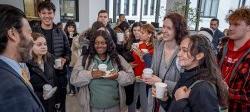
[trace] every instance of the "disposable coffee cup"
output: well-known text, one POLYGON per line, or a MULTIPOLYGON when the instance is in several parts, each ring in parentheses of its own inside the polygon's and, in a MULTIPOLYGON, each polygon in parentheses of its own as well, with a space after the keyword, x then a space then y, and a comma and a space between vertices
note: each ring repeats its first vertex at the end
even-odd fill
POLYGON ((99 70, 102 71, 107 71, 107 65, 105 64, 99 64, 98 67, 99 70))
POLYGON ((44 86, 43 84, 43 93, 45 94, 49 93, 52 88, 53 87, 49 84, 45 84, 44 86))
POLYGON ((145 68, 143 71, 143 77, 146 78, 151 78, 153 74, 153 70, 150 68, 145 68))
POLYGON ((120 42, 124 41, 124 33, 117 33, 117 38, 119 42, 120 42))
POLYGON ((69 32, 69 37, 72 38, 73 38, 73 36, 74 32, 69 32))
POLYGON ((139 49, 139 43, 133 43, 132 46, 133 49, 139 49))
POLYGON ((161 82, 157 82, 156 84, 155 82, 156 92, 156 98, 162 99, 164 96, 165 90, 166 92, 167 84, 161 82))
POLYGON ((60 68, 62 66, 61 61, 63 61, 59 58, 55 60, 55 66, 56 68, 60 68))
POLYGON ((144 53, 148 53, 149 52, 148 49, 142 49, 140 50, 144 53))

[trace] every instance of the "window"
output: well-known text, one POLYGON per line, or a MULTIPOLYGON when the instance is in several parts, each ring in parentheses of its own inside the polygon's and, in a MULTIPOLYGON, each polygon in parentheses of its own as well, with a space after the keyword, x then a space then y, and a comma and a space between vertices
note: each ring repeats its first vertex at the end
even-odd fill
POLYGON ((79 21, 78 6, 78 0, 60 0, 60 11, 61 21, 64 22, 69 21, 67 20, 79 21))
POLYGON ((116 9, 117 13, 116 11, 116 15, 119 15, 121 11, 120 12, 121 6, 120 8, 121 4, 121 0, 117 0, 116 9))
POLYGON ((23 1, 24 5, 24 10, 25 14, 29 21, 30 20, 39 20, 40 17, 39 16, 37 12, 37 8, 39 3, 43 1, 41 0, 25 0, 23 1))
POLYGON ((203 17, 213 18, 217 16, 219 1, 220 0, 201 0, 201 9, 200 16, 203 17))
POLYGON ((148 15, 148 0, 144 0, 144 15, 148 15))
POLYGON ((137 0, 133 0, 132 9, 132 14, 133 16, 137 15, 137 5, 138 1, 137 0))
POLYGON ((125 15, 129 15, 129 0, 124 0, 124 13, 125 15))
POLYGON ((150 11, 150 15, 154 15, 155 7, 155 0, 151 0, 150 11))

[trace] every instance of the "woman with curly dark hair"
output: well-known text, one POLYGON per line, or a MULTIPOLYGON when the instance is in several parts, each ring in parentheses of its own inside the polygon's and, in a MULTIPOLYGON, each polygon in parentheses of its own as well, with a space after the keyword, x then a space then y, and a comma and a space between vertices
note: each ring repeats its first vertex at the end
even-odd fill
POLYGON ((90 54, 81 56, 74 68, 72 74, 71 79, 71 83, 76 86, 80 88, 79 93, 81 110, 83 112, 97 112, 101 111, 124 112, 127 110, 125 93, 123 87, 133 83, 134 79, 134 76, 132 68, 125 60, 122 56, 118 55, 116 50, 115 45, 111 39, 109 34, 107 31, 99 30, 94 33, 93 37, 90 42, 89 53, 90 54))
MULTIPOLYGON (((154 85, 157 82, 162 82, 168 84, 167 89, 170 94, 172 94, 172 92, 180 76, 179 74, 180 72, 176 63, 177 58, 177 54, 179 47, 180 42, 184 36, 188 35, 188 34, 186 21, 183 16, 177 13, 171 13, 167 15, 166 15, 163 22, 163 26, 162 33, 163 31, 163 36, 162 40, 159 40, 155 41, 154 46, 154 51, 152 60, 152 64, 151 68, 153 69, 153 73, 154 75, 150 78, 143 78, 144 82, 150 85, 154 85)), ((163 112, 164 112, 164 109, 159 105, 159 101, 152 97, 151 92, 149 89, 148 110, 163 112)))

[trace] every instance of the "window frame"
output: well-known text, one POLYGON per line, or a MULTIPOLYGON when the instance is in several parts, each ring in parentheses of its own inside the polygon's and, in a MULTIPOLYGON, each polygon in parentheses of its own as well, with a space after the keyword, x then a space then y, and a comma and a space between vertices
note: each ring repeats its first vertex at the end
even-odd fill
POLYGON ((201 0, 201 2, 200 6, 201 4, 200 17, 205 18, 217 18, 218 11, 219 3, 219 0, 215 1, 217 0, 201 0), (206 7, 206 5, 209 1, 211 3, 209 7, 209 12, 208 13, 210 14, 206 15, 205 13, 206 7), (216 15, 213 15, 212 10, 212 9, 216 9, 215 13, 214 14, 216 15), (216 6, 212 4, 215 2, 217 2, 218 4, 216 4, 216 6), (204 2, 204 6, 202 8, 202 6, 204 2))
POLYGON ((136 16, 137 14, 138 0, 133 0, 132 5, 132 16, 136 16))
POLYGON ((61 22, 67 22, 68 20, 72 20, 76 22, 79 22, 79 0, 60 0, 59 2, 60 6, 60 18, 61 22), (75 16, 65 16, 61 14, 65 12, 64 11, 63 9, 65 8, 62 8, 66 5, 68 6, 68 4, 64 4, 66 3, 63 1, 73 1, 75 5, 72 7, 70 8, 74 8, 74 12, 75 16), (66 18, 64 17, 71 17, 74 19, 66 18))
POLYGON ((148 15, 148 7, 149 3, 148 5, 149 0, 144 0, 143 5, 143 14, 144 16, 148 15))
POLYGON ((155 13, 154 14, 155 8, 155 0, 151 0, 150 9, 150 15, 154 15, 155 13))
POLYGON ((130 0, 124 0, 124 13, 127 17, 129 14, 130 2, 130 0), (127 1, 127 4, 125 4, 125 1, 127 1))

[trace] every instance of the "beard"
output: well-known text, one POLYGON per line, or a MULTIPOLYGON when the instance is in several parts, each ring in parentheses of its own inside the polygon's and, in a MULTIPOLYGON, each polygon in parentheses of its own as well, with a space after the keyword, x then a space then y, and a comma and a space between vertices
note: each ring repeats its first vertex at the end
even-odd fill
POLYGON ((22 34, 20 34, 20 38, 21 40, 19 44, 18 45, 18 52, 20 56, 19 61, 19 62, 26 63, 27 61, 32 59, 31 48, 32 50, 33 45, 33 41, 28 39, 22 34))

